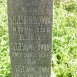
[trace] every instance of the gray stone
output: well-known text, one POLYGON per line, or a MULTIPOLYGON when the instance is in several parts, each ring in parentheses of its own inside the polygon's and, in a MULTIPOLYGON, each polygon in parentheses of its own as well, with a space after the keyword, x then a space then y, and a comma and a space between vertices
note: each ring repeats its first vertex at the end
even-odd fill
POLYGON ((52 28, 53 12, 53 0, 8 0, 8 11, 9 33, 10 51, 11 65, 12 73, 12 77, 50 77, 51 75, 51 56, 52 40, 51 38, 52 34, 52 28))

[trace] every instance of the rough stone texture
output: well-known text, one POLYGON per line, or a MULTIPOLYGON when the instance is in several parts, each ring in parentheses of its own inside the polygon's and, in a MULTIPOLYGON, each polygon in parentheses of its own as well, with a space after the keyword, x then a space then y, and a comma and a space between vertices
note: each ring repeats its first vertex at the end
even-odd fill
POLYGON ((11 65, 12 71, 12 77, 50 77, 51 75, 51 51, 52 43, 51 39, 52 33, 52 28, 53 12, 53 1, 51 0, 8 0, 8 13, 9 29, 9 34, 10 50, 11 65))

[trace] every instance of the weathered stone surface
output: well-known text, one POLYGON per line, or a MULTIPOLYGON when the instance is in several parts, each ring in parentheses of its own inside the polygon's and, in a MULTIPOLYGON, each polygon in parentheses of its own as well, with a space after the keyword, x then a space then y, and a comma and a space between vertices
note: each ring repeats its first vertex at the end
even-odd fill
POLYGON ((9 34, 10 50, 11 65, 12 69, 12 77, 50 77, 51 75, 51 47, 52 43, 51 39, 52 31, 52 27, 53 11, 53 1, 51 0, 8 0, 8 13, 9 29, 9 34))

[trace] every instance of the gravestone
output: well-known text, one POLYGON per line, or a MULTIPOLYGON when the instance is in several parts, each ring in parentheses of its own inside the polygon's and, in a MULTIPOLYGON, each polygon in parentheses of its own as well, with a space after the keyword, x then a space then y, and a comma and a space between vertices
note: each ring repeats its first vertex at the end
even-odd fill
POLYGON ((8 0, 8 19, 9 25, 8 23, 9 27, 9 37, 10 51, 11 67, 12 73, 12 77, 51 77, 51 55, 52 39, 51 40, 52 32, 52 28, 53 12, 53 0, 8 0))

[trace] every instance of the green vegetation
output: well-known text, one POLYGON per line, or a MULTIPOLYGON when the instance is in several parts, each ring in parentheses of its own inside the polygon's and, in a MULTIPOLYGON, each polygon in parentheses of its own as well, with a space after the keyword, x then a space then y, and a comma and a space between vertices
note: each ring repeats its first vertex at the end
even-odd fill
MULTIPOLYGON (((53 44, 52 59, 52 68, 56 76, 57 77, 77 77, 77 4, 76 0, 71 0, 70 2, 62 3, 55 3, 54 6, 54 15, 53 30, 53 44)), ((11 76, 10 69, 10 62, 8 41, 8 32, 7 17, 7 4, 6 0, 0 0, 0 77, 11 77, 10 74, 11 76)))
POLYGON ((8 44, 8 31, 7 18, 7 4, 6 0, 0 0, 0 77, 11 77, 10 74, 10 65, 9 54, 9 50, 8 47, 9 49, 8 44))
POLYGON ((53 48, 52 57, 53 55, 52 60, 52 66, 55 73, 57 77, 77 77, 77 3, 75 0, 70 2, 65 3, 61 4, 63 3, 55 3, 54 10, 54 18, 53 33, 53 48))

